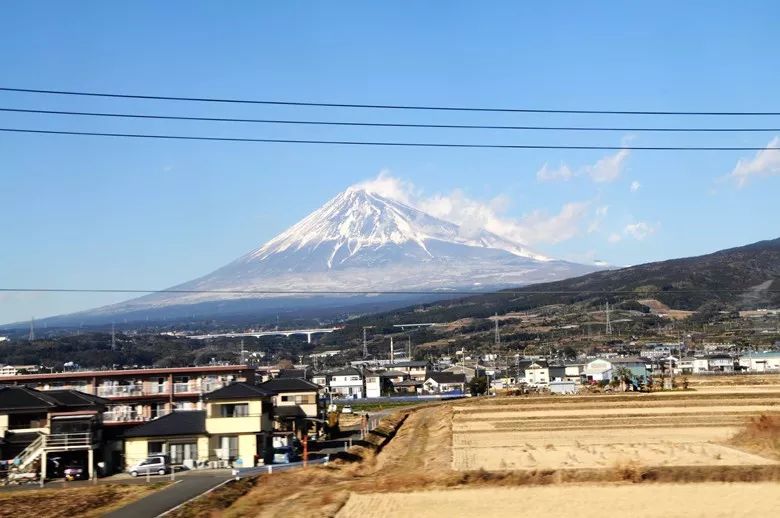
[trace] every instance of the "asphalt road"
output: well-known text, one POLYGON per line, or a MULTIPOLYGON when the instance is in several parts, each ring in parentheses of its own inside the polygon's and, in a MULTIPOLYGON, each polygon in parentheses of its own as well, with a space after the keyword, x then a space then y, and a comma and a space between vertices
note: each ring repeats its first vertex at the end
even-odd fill
MULTIPOLYGON (((232 478, 230 474, 204 471, 205 472, 192 473, 179 477, 174 484, 106 515, 110 518, 148 518, 155 517, 199 495, 223 482, 232 478)), ((152 477, 163 481, 169 477, 152 477)))

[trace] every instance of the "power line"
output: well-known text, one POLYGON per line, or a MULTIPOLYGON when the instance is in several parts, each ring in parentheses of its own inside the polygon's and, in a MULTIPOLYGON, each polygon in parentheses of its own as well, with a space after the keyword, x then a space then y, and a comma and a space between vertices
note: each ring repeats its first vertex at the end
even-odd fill
POLYGON ((6 112, 36 114, 140 119, 149 120, 163 120, 217 122, 255 123, 289 125, 308 125, 364 127, 401 128, 457 129, 511 130, 518 131, 562 131, 603 132, 759 132, 780 132, 780 128, 738 128, 724 127, 714 128, 688 127, 677 128, 669 127, 603 127, 581 126, 553 126, 454 124, 400 123, 386 123, 347 121, 304 120, 231 118, 225 117, 183 116, 150 114, 137 114, 110 112, 91 112, 12 108, 0 108, 0 112, 6 112))
POLYGON ((197 97, 148 95, 58 90, 0 87, 0 91, 56 95, 152 100, 160 100, 223 103, 320 107, 355 108, 404 110, 424 110, 447 111, 478 112, 544 113, 551 114, 593 114, 616 115, 672 115, 701 116, 779 116, 780 112, 752 111, 673 111, 574 109, 510 108, 504 107, 480 107, 415 105, 367 104, 300 101, 256 100, 229 98, 197 97))
MULTIPOLYGON (((255 294, 262 295, 285 294, 324 294, 347 295, 354 294, 358 295, 367 294, 428 295, 444 296, 449 295, 516 295, 539 294, 575 295, 582 294, 636 294, 635 290, 504 290, 482 291, 447 290, 386 290, 382 289, 370 290, 274 290, 270 289, 260 290, 230 290, 162 289, 118 289, 108 288, 104 289, 80 288, 9 288, 0 288, 0 292, 37 293, 132 293, 208 294, 255 294)), ((722 293, 742 293, 756 291, 750 288, 743 289, 693 289, 665 290, 659 294, 722 293)), ((762 293, 780 293, 780 290, 762 290, 762 293)))
POLYGON ((113 137, 120 138, 178 140, 232 142, 335 145, 360 146, 410 147, 443 148, 507 149, 542 149, 565 150, 599 150, 674 151, 780 151, 780 147, 731 146, 632 146, 578 145, 514 144, 449 143, 421 142, 362 141, 344 140, 296 139, 196 136, 99 132, 46 130, 11 128, 0 128, 2 132, 37 134, 113 137))

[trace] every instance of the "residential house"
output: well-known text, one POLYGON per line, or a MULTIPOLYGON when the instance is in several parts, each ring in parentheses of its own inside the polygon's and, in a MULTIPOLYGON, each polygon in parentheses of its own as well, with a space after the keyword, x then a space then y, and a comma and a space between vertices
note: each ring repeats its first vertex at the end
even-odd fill
POLYGON ((329 391, 333 398, 354 399, 364 397, 364 384, 362 372, 353 367, 347 367, 331 374, 329 382, 329 391))
POLYGON ((693 359, 692 366, 692 374, 698 374, 704 372, 709 372, 709 363, 707 357, 698 357, 693 359))
POLYGON ((179 410, 127 430, 124 435, 125 466, 132 466, 142 461, 149 455, 164 453, 170 455, 172 463, 190 468, 206 466, 210 458, 209 435, 206 428, 206 410, 179 410))
POLYGON ((422 381, 426 381, 430 365, 427 361, 401 361, 392 363, 389 367, 393 370, 403 372, 411 379, 422 381))
POLYGON ((467 382, 469 382, 475 377, 484 375, 484 367, 477 365, 470 365, 454 364, 440 372, 448 372, 452 373, 465 374, 467 382))
POLYGON ((232 465, 255 466, 260 458, 269 461, 272 454, 271 437, 273 430, 273 408, 272 397, 276 394, 261 386, 243 382, 228 385, 202 397, 207 405, 206 428, 209 435, 209 446, 217 460, 232 465))
POLYGON ((534 386, 547 386, 550 380, 550 370, 546 361, 539 360, 535 361, 525 368, 525 380, 527 384, 534 386))
POLYGON ((273 409, 274 431, 282 431, 293 432, 300 437, 312 430, 319 430, 319 421, 322 417, 322 408, 320 396, 320 386, 310 381, 300 378, 283 378, 279 377, 268 381, 258 386, 273 393, 273 409))
POLYGON ((112 457, 102 437, 102 414, 106 408, 107 400, 71 389, 43 391, 21 386, 0 387, 0 451, 3 459, 13 459, 20 470, 35 470, 40 466, 42 477, 46 477, 47 458, 53 455, 80 462, 92 477, 96 462, 101 461, 111 468, 112 457))
POLYGON ((423 385, 423 391, 430 394, 461 394, 465 393, 466 382, 466 378, 465 374, 461 374, 448 372, 431 372, 423 385))
POLYGON ((630 378, 637 383, 646 383, 650 376, 649 361, 643 358, 637 357, 619 357, 617 358, 612 358, 609 360, 613 367, 613 371, 612 376, 615 377, 618 371, 625 369, 630 373, 630 378))
POLYGON ((613 374, 613 364, 607 360, 599 358, 586 363, 582 371, 582 375, 585 381, 590 382, 598 382, 611 381, 613 374))

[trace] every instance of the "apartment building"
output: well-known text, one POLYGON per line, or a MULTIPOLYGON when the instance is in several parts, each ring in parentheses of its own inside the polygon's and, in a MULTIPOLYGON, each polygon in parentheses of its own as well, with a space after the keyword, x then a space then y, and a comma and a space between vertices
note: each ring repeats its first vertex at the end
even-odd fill
POLYGON ((110 426, 137 424, 165 415, 175 410, 203 410, 202 396, 235 382, 247 381, 251 383, 255 382, 255 369, 247 365, 209 365, 195 367, 78 371, 0 376, 0 385, 22 385, 40 390, 75 390, 103 398, 108 400, 108 407, 103 416, 103 425, 110 426))

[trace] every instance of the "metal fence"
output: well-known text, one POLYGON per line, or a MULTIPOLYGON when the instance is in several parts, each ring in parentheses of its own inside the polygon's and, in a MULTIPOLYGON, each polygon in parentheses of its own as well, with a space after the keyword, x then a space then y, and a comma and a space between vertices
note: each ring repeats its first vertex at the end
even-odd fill
POLYGON ((233 474, 236 479, 238 479, 261 474, 271 474, 292 469, 304 467, 304 465, 312 465, 327 464, 329 461, 329 455, 322 458, 311 460, 305 463, 303 461, 284 464, 270 464, 261 466, 244 468, 239 468, 233 469, 233 474))

